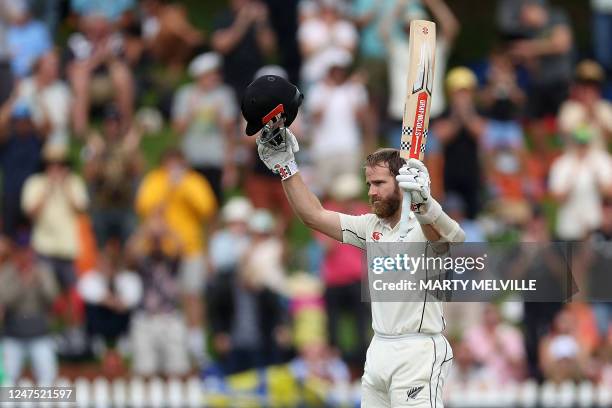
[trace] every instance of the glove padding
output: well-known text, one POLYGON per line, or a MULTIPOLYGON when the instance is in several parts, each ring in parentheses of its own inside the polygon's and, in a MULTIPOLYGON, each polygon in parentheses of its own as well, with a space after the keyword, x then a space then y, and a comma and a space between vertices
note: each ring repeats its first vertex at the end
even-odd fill
POLYGON ((411 197, 412 209, 416 214, 426 210, 430 200, 430 179, 428 171, 425 165, 417 159, 411 158, 402 166, 396 179, 400 188, 404 191, 409 193, 411 197))
POLYGON ((298 169, 294 153, 299 151, 299 146, 296 137, 288 128, 282 127, 272 131, 279 133, 273 137, 269 137, 265 128, 262 132, 256 139, 258 154, 263 163, 273 172, 280 175, 283 180, 288 178, 298 172, 298 169), (266 139, 266 143, 261 141, 266 139))

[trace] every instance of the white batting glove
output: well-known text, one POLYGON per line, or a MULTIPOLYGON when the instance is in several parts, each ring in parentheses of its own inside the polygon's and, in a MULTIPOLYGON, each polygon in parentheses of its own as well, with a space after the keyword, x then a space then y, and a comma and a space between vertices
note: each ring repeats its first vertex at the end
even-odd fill
POLYGON ((424 164, 417 159, 411 158, 406 163, 399 171, 399 174, 396 179, 400 188, 404 191, 409 193, 411 197, 411 203, 420 208, 422 204, 426 204, 430 198, 430 179, 428 171, 424 164))
POLYGON ((266 139, 265 129, 256 139, 258 154, 263 163, 273 172, 280 175, 283 181, 284 180, 299 172, 294 153, 299 151, 299 146, 295 135, 287 128, 282 128, 275 130, 280 133, 275 137, 263 143, 261 139, 266 139))

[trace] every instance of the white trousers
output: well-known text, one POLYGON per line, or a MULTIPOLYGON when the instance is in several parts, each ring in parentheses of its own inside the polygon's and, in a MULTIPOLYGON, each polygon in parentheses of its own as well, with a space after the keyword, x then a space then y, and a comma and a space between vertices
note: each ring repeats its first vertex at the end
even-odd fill
POLYGON ((442 396, 444 383, 452 364, 453 354, 450 344, 442 334, 432 335, 417 334, 398 337, 386 337, 375 335, 368 349, 361 389, 362 393, 361 408, 405 407, 443 408, 442 396))

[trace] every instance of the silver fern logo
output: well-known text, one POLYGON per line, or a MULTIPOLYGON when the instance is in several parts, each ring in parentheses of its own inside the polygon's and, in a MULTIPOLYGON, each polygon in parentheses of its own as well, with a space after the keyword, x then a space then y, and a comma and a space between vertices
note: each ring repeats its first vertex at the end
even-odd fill
POLYGON ((424 386, 421 386, 417 387, 411 387, 411 388, 407 390, 407 401, 410 399, 416 399, 417 395, 423 390, 424 386))

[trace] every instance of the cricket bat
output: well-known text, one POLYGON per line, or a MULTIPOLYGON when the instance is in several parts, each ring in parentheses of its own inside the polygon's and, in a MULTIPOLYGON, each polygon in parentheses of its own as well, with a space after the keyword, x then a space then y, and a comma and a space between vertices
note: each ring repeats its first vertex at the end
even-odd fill
MULTIPOLYGON (((436 30, 435 22, 423 20, 415 20, 410 23, 409 44, 409 65, 407 75, 407 90, 404 109, 400 147, 400 156, 406 160, 410 158, 423 159, 428 133, 431 100, 433 88, 433 79, 435 62, 436 30)), ((401 218, 402 228, 406 228, 407 223, 411 209, 411 198, 409 193, 404 193, 401 218)))

